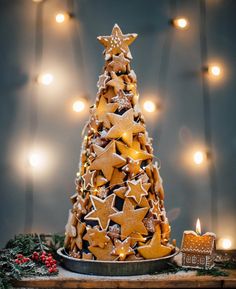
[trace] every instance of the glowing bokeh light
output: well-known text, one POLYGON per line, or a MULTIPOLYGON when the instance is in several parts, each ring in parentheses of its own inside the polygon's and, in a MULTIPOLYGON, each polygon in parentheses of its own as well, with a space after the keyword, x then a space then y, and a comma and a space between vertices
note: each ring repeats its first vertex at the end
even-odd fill
POLYGON ((28 157, 28 161, 29 165, 33 168, 41 168, 44 164, 45 162, 44 157, 42 153, 38 151, 33 151, 35 152, 31 152, 28 157))
POLYGON ((181 18, 177 18, 173 20, 173 22, 174 26, 178 29, 183 30, 187 28, 188 28, 189 24, 189 22, 186 18, 182 17, 181 18))
POLYGON ((209 67, 208 70, 209 74, 215 77, 219 77, 220 76, 222 71, 221 70, 220 66, 216 65, 213 65, 209 67))
POLYGON ((40 84, 47 86, 49 85, 53 82, 54 78, 52 74, 50 73, 42 73, 44 74, 40 74, 37 79, 37 82, 40 84))
POLYGON ((232 241, 228 238, 221 238, 219 241, 220 247, 225 250, 227 250, 231 248, 232 246, 232 241))
POLYGON ((68 14, 63 12, 60 12, 56 14, 55 17, 55 21, 59 24, 60 24, 64 23, 67 18, 68 18, 68 14))
POLYGON ((73 111, 79 113, 77 112, 82 112, 85 108, 85 100, 77 100, 73 103, 72 107, 73 111))
POLYGON ((204 153, 201 151, 196 151, 193 155, 193 160, 196 165, 201 165, 204 161, 204 157, 205 159, 204 153))
POLYGON ((156 110, 156 106, 154 102, 150 100, 146 100, 143 104, 143 107, 146 112, 150 112, 151 113, 155 111, 156 110))

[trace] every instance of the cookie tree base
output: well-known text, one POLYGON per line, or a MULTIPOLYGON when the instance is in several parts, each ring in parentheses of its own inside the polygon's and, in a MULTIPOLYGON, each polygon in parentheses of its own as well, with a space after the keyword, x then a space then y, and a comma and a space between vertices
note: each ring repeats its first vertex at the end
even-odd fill
POLYGON ((127 276, 138 275, 151 274, 168 268, 168 263, 172 262, 173 257, 180 251, 177 248, 174 254, 158 259, 147 260, 127 261, 110 261, 88 260, 84 260, 78 259, 68 256, 65 252, 64 248, 60 248, 57 252, 61 259, 62 263, 66 269, 75 272, 85 274, 105 276, 127 276))

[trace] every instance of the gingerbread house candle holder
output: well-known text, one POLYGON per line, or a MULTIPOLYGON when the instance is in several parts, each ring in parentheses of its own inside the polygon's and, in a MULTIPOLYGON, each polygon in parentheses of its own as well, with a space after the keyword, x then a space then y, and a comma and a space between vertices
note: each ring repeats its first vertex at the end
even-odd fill
POLYGON ((196 232, 192 231, 185 231, 183 237, 181 249, 182 255, 182 267, 191 268, 206 269, 210 269, 215 266, 214 265, 214 261, 215 243, 216 235, 213 233, 209 233, 209 232, 203 235, 198 235, 196 232))

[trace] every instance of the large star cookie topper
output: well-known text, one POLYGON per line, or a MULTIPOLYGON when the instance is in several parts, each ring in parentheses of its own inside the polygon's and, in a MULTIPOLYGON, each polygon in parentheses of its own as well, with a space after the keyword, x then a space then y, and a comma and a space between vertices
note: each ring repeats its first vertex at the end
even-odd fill
POLYGON ((117 24, 115 24, 112 30, 112 34, 109 36, 101 36, 97 37, 100 43, 104 45, 105 47, 104 53, 105 55, 105 60, 109 60, 112 56, 112 55, 116 55, 122 53, 127 57, 132 60, 132 56, 129 49, 129 45, 136 39, 138 35, 136 33, 128 34, 123 34, 120 28, 117 24))

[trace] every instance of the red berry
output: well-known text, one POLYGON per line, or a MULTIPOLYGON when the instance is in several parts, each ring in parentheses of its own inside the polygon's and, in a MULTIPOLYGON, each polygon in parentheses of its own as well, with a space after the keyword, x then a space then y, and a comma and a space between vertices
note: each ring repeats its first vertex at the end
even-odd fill
POLYGON ((22 259, 24 256, 22 254, 18 254, 16 255, 18 259, 22 259))
POLYGON ((50 268, 48 269, 49 273, 52 273, 54 271, 52 270, 54 269, 50 268))
POLYGON ((47 259, 49 262, 52 261, 52 257, 48 257, 47 259))
POLYGON ((17 264, 19 264, 21 262, 17 259, 16 259, 13 261, 17 264))

